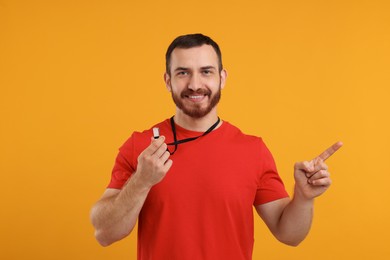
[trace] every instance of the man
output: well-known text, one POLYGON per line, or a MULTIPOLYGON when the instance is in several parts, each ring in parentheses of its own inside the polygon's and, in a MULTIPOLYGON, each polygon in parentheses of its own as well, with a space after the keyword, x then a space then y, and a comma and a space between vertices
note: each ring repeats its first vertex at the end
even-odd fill
POLYGON ((166 56, 166 71, 164 78, 167 89, 171 92, 176 108, 176 113, 173 117, 155 125, 160 130, 161 136, 153 140, 152 128, 142 132, 134 132, 120 149, 112 174, 111 182, 101 198, 94 206, 91 213, 91 220, 96 230, 95 236, 104 247, 129 235, 138 220, 138 259, 235 259, 251 259, 254 241, 253 220, 253 206, 277 239, 286 244, 296 246, 304 239, 310 229, 313 211, 313 199, 327 190, 331 183, 327 165, 323 162, 342 146, 340 142, 335 144, 313 160, 294 164, 294 174, 296 182, 294 196, 290 199, 278 174, 271 154, 260 138, 243 134, 239 129, 227 122, 219 119, 217 112, 217 106, 228 75, 222 64, 221 52, 217 44, 209 37, 199 34, 179 36, 169 46, 166 56))

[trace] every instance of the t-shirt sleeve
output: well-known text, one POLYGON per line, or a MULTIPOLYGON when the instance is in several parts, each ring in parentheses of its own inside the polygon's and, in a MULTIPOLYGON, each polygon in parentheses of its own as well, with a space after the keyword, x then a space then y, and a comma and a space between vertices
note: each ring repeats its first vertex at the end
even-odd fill
POLYGON ((286 190, 283 182, 278 173, 274 159, 271 153, 262 140, 261 142, 260 155, 261 167, 261 171, 259 183, 254 203, 255 206, 283 198, 289 197, 289 196, 286 190))
POLYGON ((134 145, 134 133, 120 148, 117 156, 115 162, 112 172, 110 181, 107 188, 121 189, 123 186, 132 175, 135 171, 136 167, 134 160, 135 156, 134 145))

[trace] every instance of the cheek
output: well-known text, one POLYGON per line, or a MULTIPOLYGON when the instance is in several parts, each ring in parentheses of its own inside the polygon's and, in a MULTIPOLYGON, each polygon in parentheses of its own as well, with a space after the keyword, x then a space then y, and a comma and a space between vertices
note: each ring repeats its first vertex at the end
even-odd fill
POLYGON ((221 79, 219 78, 213 78, 211 81, 210 79, 207 85, 208 86, 214 90, 214 91, 220 88, 221 86, 221 79))
POLYGON ((188 85, 186 80, 184 79, 181 79, 177 80, 172 81, 174 80, 172 80, 170 84, 171 91, 178 92, 176 91, 181 91, 188 85))

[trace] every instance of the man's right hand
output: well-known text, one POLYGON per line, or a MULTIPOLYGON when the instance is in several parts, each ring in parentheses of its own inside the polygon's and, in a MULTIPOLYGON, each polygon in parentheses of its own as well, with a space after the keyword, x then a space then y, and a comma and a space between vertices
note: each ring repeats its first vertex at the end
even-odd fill
POLYGON ((165 136, 161 136, 157 139, 152 138, 151 144, 139 155, 138 160, 138 165, 134 177, 137 176, 137 178, 140 182, 141 185, 145 185, 145 187, 150 188, 161 181, 165 176, 168 171, 172 165, 172 161, 173 160, 169 159, 170 154, 167 150, 167 146, 165 142, 165 136))
POLYGON ((160 182, 165 176, 172 165, 172 160, 169 159, 170 154, 167 150, 167 146, 164 142, 165 138, 162 136, 157 139, 152 139, 151 143, 139 156, 137 170, 121 190, 117 189, 107 189, 100 200, 93 207, 91 213, 91 221, 95 228, 95 236, 101 245, 107 246, 129 235, 133 229, 135 225, 148 193, 151 187, 160 182))

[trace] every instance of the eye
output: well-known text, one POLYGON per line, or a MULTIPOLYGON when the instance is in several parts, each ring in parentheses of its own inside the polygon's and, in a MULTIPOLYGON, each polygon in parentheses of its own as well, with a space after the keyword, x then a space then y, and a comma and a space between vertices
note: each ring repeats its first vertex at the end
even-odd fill
POLYGON ((179 76, 184 76, 190 74, 186 71, 178 71, 177 74, 179 76))
POLYGON ((211 75, 215 72, 213 71, 215 70, 206 68, 202 70, 202 74, 207 76, 210 75, 211 75))

